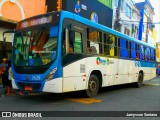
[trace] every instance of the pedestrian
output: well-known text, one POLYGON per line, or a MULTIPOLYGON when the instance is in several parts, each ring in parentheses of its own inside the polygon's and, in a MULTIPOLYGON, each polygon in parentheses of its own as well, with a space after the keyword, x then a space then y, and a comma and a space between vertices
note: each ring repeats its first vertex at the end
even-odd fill
POLYGON ((8 86, 8 92, 7 92, 10 96, 11 92, 13 97, 14 95, 14 89, 12 87, 12 77, 13 75, 11 67, 11 61, 8 61, 8 69, 9 67, 8 72, 8 84, 9 88, 8 86))
POLYGON ((5 90, 5 95, 7 93, 8 87, 7 88, 8 84, 8 67, 7 60, 8 59, 4 58, 1 60, 3 61, 0 65, 1 72, 2 78, 2 83, 3 87, 5 90))
POLYGON ((81 10, 80 3, 80 1, 78 0, 75 6, 75 10, 74 8, 76 14, 79 15, 81 10))

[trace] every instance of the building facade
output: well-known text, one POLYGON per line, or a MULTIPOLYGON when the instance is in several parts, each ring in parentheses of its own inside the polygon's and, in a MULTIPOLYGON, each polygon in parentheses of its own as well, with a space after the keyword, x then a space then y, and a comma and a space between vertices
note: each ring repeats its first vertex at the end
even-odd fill
POLYGON ((153 6, 151 4, 149 0, 144 0, 144 2, 142 2, 136 3, 136 5, 140 12, 141 18, 139 26, 139 40, 143 41, 151 45, 155 46, 155 39, 156 41, 155 32, 155 25, 153 23, 153 16, 155 15, 153 6))
POLYGON ((9 33, 5 34, 6 40, 6 47, 3 47, 3 37, 2 35, 4 31, 12 30, 15 29, 16 25, 17 22, 26 18, 36 15, 44 13, 46 13, 46 0, 41 0, 41 2, 39 2, 39 0, 5 0, 0 0, 0 52, 4 54, 0 54, 0 59, 2 59, 2 57, 7 57, 9 60, 11 56, 11 51, 12 47, 11 43, 12 43, 13 36, 14 35, 9 33), (5 50, 7 51, 7 55, 5 55, 4 51, 4 48, 8 48, 5 50))
MULTIPOLYGON (((80 4, 80 10, 79 15, 83 17, 93 21, 101 24, 108 27, 112 28, 112 18, 113 14, 112 5, 112 0, 79 0, 80 4)), ((46 0, 47 6, 47 12, 57 11, 61 10, 65 10, 76 14, 75 11, 75 7, 77 3, 77 0, 54 0, 56 1, 50 0, 46 0)))
POLYGON ((138 38, 138 30, 140 18, 140 14, 138 10, 135 5, 135 3, 131 0, 113 0, 112 6, 113 10, 113 24, 112 28, 121 32, 122 33, 123 33, 135 38, 138 38))

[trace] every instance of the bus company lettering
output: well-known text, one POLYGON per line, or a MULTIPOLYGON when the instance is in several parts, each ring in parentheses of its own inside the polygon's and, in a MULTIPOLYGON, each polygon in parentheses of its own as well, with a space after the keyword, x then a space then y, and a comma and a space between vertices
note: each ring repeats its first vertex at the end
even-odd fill
POLYGON ((97 57, 96 62, 97 66, 98 65, 102 64, 100 65, 107 65, 105 64, 109 65, 109 59, 107 58, 108 59, 103 59, 99 57, 97 57))
POLYGON ((139 61, 135 61, 135 66, 137 67, 141 67, 141 63, 139 61))
POLYGON ((74 26, 74 29, 83 31, 83 28, 77 27, 79 26, 74 26))

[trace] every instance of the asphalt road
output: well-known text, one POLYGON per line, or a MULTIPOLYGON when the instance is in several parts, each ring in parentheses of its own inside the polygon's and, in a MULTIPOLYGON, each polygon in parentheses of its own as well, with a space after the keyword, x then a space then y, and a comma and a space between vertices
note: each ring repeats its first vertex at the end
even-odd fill
MULTIPOLYGON (((117 111, 121 112, 126 111, 130 112, 141 111, 159 111, 160 114, 160 77, 158 77, 150 81, 144 82, 142 87, 140 88, 135 88, 131 85, 123 85, 104 88, 101 90, 95 98, 84 98, 82 92, 77 92, 61 94, 33 94, 21 96, 17 95, 13 96, 4 96, 4 95, 0 97, 0 111, 83 111, 81 112, 87 111, 117 111)), ((95 112, 93 113, 96 114, 95 112)), ((59 114, 61 113, 56 113, 59 114)))

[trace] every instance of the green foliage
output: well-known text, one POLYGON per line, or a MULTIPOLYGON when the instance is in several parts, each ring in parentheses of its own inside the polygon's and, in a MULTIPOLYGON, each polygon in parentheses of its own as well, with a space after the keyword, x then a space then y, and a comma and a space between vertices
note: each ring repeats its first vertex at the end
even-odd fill
POLYGON ((97 0, 108 7, 112 9, 112 0, 97 0))

